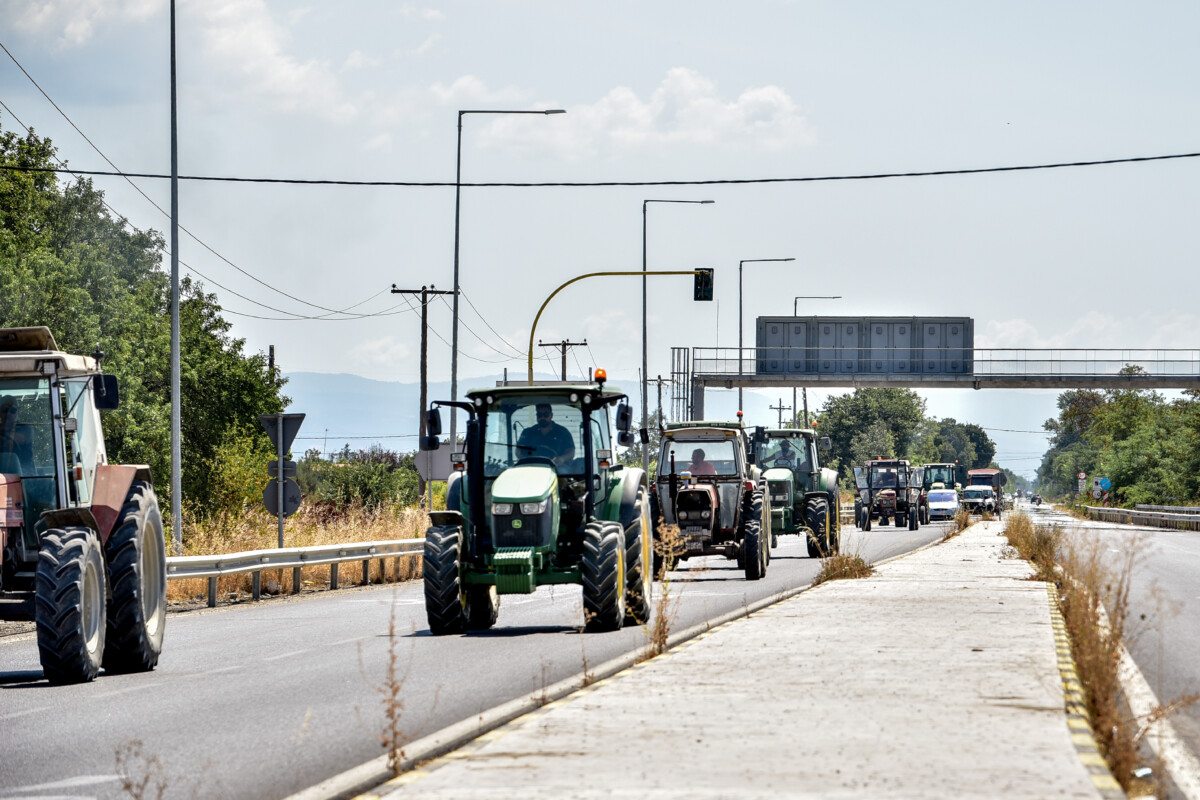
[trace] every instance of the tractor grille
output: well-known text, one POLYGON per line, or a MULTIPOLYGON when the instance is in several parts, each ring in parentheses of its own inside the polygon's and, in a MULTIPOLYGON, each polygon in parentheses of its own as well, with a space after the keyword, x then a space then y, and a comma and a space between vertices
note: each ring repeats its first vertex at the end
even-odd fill
POLYGON ((791 504, 791 497, 789 483, 786 481, 768 481, 768 490, 770 497, 770 503, 772 507, 776 507, 787 506, 791 504))

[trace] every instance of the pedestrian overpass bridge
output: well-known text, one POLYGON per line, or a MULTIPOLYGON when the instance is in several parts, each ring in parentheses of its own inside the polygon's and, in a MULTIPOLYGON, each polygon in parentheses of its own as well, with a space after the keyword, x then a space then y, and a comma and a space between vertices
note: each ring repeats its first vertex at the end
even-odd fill
POLYGON ((1098 348, 942 348, 945 353, 927 347, 917 361, 911 348, 811 347, 773 347, 736 348, 672 347, 671 410, 674 419, 703 419, 705 388, 817 388, 821 389, 883 387, 921 389, 945 388, 984 389, 1119 389, 1200 389, 1200 349, 1098 348))

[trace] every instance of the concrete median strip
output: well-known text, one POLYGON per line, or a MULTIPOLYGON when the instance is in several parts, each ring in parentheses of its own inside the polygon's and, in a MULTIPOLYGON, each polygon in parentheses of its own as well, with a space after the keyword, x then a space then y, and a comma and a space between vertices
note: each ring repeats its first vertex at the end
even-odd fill
POLYGON ((1050 600, 1044 584, 1027 581, 1028 565, 1005 554, 1000 524, 983 523, 944 544, 883 565, 871 579, 832 582, 784 602, 775 602, 735 625, 719 624, 661 657, 630 667, 541 707, 510 715, 510 721, 377 787, 368 796, 390 798, 491 797, 500 787, 515 786, 527 797, 593 797, 642 793, 660 797, 824 796, 885 797, 1121 797, 1095 752, 1084 720, 1068 706, 1070 670, 1061 664, 1050 600))

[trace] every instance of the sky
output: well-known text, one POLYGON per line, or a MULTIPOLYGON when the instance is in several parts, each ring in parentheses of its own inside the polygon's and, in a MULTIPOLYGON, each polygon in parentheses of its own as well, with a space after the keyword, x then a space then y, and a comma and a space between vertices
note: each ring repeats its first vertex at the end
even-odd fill
MULTIPOLYGON (((1200 124, 1200 50, 1193 45, 1200 9, 1195 3, 727 2, 302 2, 298 0, 179 0, 177 7, 179 169, 185 175, 453 182, 458 109, 566 109, 563 115, 466 115, 462 141, 462 181, 626 181, 793 177, 990 167, 1195 152, 1200 124)), ((651 204, 647 218, 647 259, 650 269, 715 268, 715 303, 693 303, 689 278, 663 277, 650 282, 650 375, 669 372, 671 346, 736 346, 739 259, 793 257, 794 263, 746 264, 742 294, 743 336, 752 345, 756 315, 790 315, 796 295, 842 295, 842 300, 801 301, 800 314, 972 317, 977 347, 1195 347, 1200 158, 1151 163, 999 174, 770 185, 553 188, 463 188, 460 225, 461 383, 504 369, 521 372, 534 314, 555 286, 582 272, 641 269, 643 199, 712 199, 712 205, 651 204)), ((350 373, 374 380, 417 380, 419 317, 387 289, 453 285, 454 187, 324 187, 183 182, 180 203, 180 259, 218 298, 250 352, 274 346, 284 372, 350 373)), ((0 41, 99 150, 125 172, 169 172, 169 21, 167 0, 8 0, 0 5, 0 41)), ((613 383, 635 389, 641 357, 640 280, 608 277, 569 287, 549 305, 536 330, 539 340, 588 341, 570 354, 571 373, 603 365, 613 383)), ((110 168, 7 56, 0 56, 0 128, 21 129, 12 115, 53 140, 73 168, 110 168)), ((939 390, 926 393, 930 412, 998 429, 1037 430, 1055 411, 1055 392, 939 390)), ((94 180, 132 225, 168 232, 169 220, 119 177, 94 180)), ((1045 437, 996 431, 1000 462, 1023 474, 1035 470, 1045 437)), ((441 299, 431 304, 430 378, 449 377, 450 309, 441 299)), ((163 208, 169 208, 169 182, 143 178, 136 185, 163 208)))

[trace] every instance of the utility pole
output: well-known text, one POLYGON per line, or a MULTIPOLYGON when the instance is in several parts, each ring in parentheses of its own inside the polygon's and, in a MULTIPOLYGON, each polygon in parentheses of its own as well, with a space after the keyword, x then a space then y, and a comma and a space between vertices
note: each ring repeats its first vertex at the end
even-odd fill
MULTIPOLYGON (((427 343, 428 337, 427 308, 429 296, 446 295, 454 295, 455 291, 438 290, 432 285, 427 287, 423 285, 420 289, 398 289, 394 283, 391 290, 391 294, 419 294, 421 299, 420 369, 420 386, 419 433, 422 438, 426 435, 426 428, 425 411, 428 405, 427 390, 427 343)), ((418 489, 421 507, 427 507, 426 498, 427 486, 425 481, 418 471, 418 489)))
POLYGON ((659 422, 660 426, 663 424, 662 397, 663 385, 670 383, 670 379, 664 378, 660 374, 655 378, 651 379, 647 379, 646 384, 655 384, 657 388, 658 412, 659 422))
POLYGON ((778 414, 778 427, 783 428, 782 419, 783 411, 792 411, 794 407, 788 406, 782 406, 782 398, 779 398, 779 406, 768 406, 772 410, 777 410, 778 414))
POLYGON ((561 348, 561 380, 566 381, 567 377, 567 352, 570 347, 587 346, 587 341, 577 342, 571 342, 565 339, 557 343, 546 343, 538 342, 538 346, 553 348, 561 348))
POLYGON ((807 389, 806 386, 803 390, 803 403, 804 425, 805 428, 809 428, 810 426, 807 398, 807 389))

